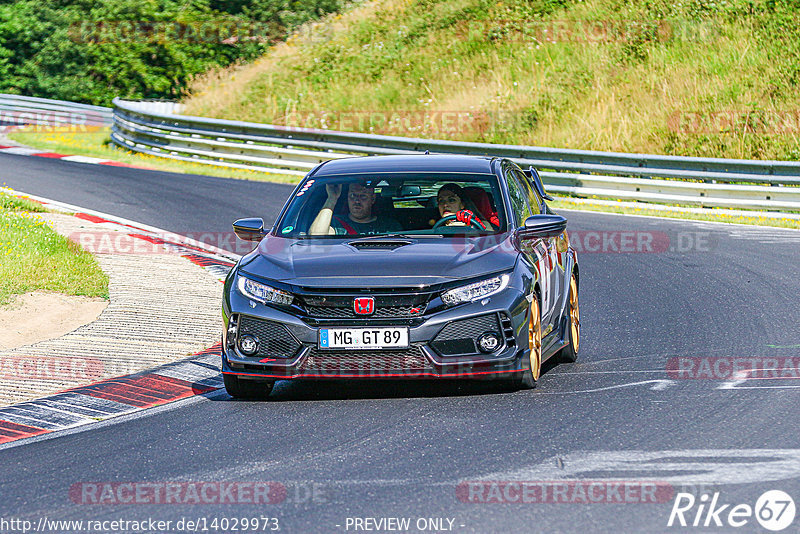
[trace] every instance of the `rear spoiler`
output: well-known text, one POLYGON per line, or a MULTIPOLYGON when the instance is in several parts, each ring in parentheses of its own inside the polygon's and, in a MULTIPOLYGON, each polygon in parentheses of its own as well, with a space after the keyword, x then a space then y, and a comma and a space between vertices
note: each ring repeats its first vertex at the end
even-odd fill
POLYGON ((548 201, 552 201, 555 199, 553 197, 546 193, 543 184, 539 175, 536 169, 531 166, 528 170, 523 170, 523 173, 530 178, 531 178, 537 190, 542 198, 548 201))

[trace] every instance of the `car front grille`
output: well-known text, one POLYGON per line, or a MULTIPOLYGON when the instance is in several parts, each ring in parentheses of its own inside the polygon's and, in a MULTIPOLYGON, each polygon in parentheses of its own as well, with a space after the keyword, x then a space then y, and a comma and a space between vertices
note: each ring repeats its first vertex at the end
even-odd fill
POLYGON ((301 293, 297 295, 309 317, 317 319, 359 319, 363 320, 380 319, 414 318, 423 316, 425 312, 432 293, 427 291, 417 292, 386 292, 382 290, 378 292, 352 290, 345 292, 327 292, 301 293), (354 300, 361 297, 372 297, 374 301, 374 311, 370 314, 355 314, 354 300))
POLYGON ((355 313, 352 302, 347 306, 305 306, 309 316, 316 318, 404 318, 415 317, 423 315, 425 310, 426 305, 414 306, 409 305, 393 306, 381 306, 376 303, 374 313, 369 315, 361 315, 355 313))
POLYGON ((348 374, 361 374, 408 373, 412 374, 433 370, 419 345, 413 345, 409 348, 400 350, 350 351, 320 350, 316 348, 312 348, 308 356, 301 365, 300 370, 307 373, 348 374))
POLYGON ((284 325, 273 321, 266 321, 247 316, 241 316, 238 327, 238 337, 249 334, 256 337, 259 342, 258 352, 253 356, 264 357, 270 357, 289 358, 295 355, 301 347, 300 343, 293 336, 284 325))

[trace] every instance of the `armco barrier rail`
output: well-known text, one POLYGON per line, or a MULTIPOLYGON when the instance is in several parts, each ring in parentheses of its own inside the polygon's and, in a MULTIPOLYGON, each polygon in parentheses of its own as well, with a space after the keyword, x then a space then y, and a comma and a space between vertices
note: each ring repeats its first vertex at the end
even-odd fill
POLYGON ((539 170, 550 191, 585 197, 596 197, 741 209, 800 211, 800 162, 736 160, 600 152, 397 137, 289 127, 179 115, 164 109, 155 109, 151 103, 114 99, 112 138, 115 143, 130 150, 175 159, 238 168, 301 176, 321 161, 363 155, 403 154, 424 152, 504 156, 525 167, 534 166, 539 170))
POLYGON ((36 125, 38 126, 55 127, 92 126, 105 127, 110 126, 112 122, 112 109, 110 108, 63 101, 6 94, 0 94, 0 127, 10 127, 36 125))
POLYGON ((580 196, 716 207, 781 211, 800 211, 800 162, 714 159, 603 152, 420 139, 287 127, 180 115, 182 105, 172 102, 114 100, 114 109, 70 102, 6 94, 0 94, 0 128, 30 125, 47 126, 112 126, 112 141, 127 149, 169 158, 222 166, 302 176, 321 161, 363 155, 400 154, 425 152, 505 156, 524 166, 536 166, 551 192, 580 196))

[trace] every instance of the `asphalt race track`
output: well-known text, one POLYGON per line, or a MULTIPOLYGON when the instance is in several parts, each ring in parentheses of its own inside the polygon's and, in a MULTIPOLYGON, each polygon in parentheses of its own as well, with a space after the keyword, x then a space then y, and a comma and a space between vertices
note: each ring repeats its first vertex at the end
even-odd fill
POLYGON ((174 232, 188 233, 217 232, 231 232, 231 217, 263 217, 268 225, 272 223, 292 189, 290 185, 226 179, 207 176, 181 174, 88 164, 17 155, 0 154, 0 183, 27 193, 131 219, 174 232))
MULTIPOLYGON (((365 519, 409 518, 411 532, 588 532, 765 531, 753 516, 740 529, 727 525, 728 513, 737 503, 752 506, 766 490, 781 490, 800 500, 800 381, 796 367, 800 356, 800 232, 565 211, 572 239, 587 251, 580 253, 582 338, 578 363, 547 366, 536 390, 513 392, 485 383, 375 382, 280 382, 267 403, 233 401, 222 391, 70 433, 0 449, 0 517, 60 520, 204 520, 240 517, 277 517, 282 532, 354 532, 377 526, 365 519), (269 482, 283 489, 273 504, 165 504, 92 504, 92 487, 122 483, 269 482), (698 527, 667 526, 677 494, 696 495, 698 504, 684 514, 689 525, 695 520, 701 494, 718 495, 722 528, 701 512, 698 527), (482 502, 518 500, 521 487, 544 487, 544 502, 482 502), (731 365, 753 357, 750 375, 732 376, 731 365), (597 482, 593 487, 558 480, 597 482)), ((231 220, 260 214, 270 223, 288 194, 289 186, 52 161, 42 158, 0 155, 0 181, 15 189, 128 218, 172 231, 229 231, 231 220)), ((800 519, 785 531, 797 533, 800 519)))

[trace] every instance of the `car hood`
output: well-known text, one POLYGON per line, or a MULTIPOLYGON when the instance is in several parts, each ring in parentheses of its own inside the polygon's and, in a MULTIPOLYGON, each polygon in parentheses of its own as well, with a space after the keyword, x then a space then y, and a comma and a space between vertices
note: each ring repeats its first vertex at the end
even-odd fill
POLYGON ((330 239, 293 240, 272 236, 265 237, 254 251, 243 259, 239 268, 242 273, 307 287, 387 287, 431 285, 469 278, 513 268, 518 254, 510 233, 480 237, 354 239, 350 240, 330 239), (362 248, 366 242, 368 248, 362 248))

